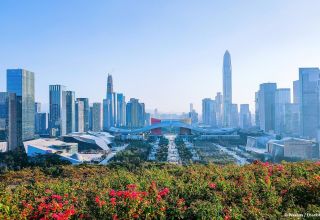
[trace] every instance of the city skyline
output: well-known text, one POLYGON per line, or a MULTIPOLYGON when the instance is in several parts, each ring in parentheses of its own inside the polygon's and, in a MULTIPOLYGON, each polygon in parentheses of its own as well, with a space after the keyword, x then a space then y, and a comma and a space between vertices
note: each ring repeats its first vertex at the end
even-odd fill
POLYGON ((108 72, 114 76, 115 90, 123 92, 128 98, 137 97, 146 104, 149 111, 156 108, 161 112, 188 112, 189 103, 193 103, 197 112, 201 113, 201 99, 206 98, 213 98, 217 92, 222 92, 222 54, 228 49, 232 55, 234 104, 250 103, 250 111, 254 112, 254 93, 258 90, 259 84, 267 82, 276 82, 279 88, 292 88, 292 81, 299 79, 299 67, 319 67, 320 59, 318 41, 320 32, 314 28, 320 15, 316 10, 318 1, 311 1, 307 4, 291 1, 260 3, 208 3, 205 8, 198 4, 177 2, 173 3, 163 2, 159 3, 141 2, 140 7, 130 3, 98 2, 86 11, 86 2, 77 1, 77 5, 72 16, 67 13, 75 7, 75 2, 56 4, 42 3, 32 7, 25 3, 14 4, 8 1, 1 1, 0 23, 3 33, 0 37, 0 45, 2 49, 0 56, 0 90, 5 91, 5 75, 6 69, 22 68, 35 72, 36 101, 41 102, 44 110, 48 112, 49 98, 48 85, 53 84, 61 84, 76 92, 77 97, 88 97, 91 103, 101 102, 105 95, 106 80, 108 72), (18 13, 26 9, 34 16, 26 17, 18 13), (86 89, 89 82, 94 85, 91 89, 86 89), (82 17, 83 13, 88 14, 86 22, 82 17), (183 10, 176 10, 180 6, 183 10), (243 85, 245 79, 247 86, 243 85), (146 17, 151 18, 147 22, 146 17))

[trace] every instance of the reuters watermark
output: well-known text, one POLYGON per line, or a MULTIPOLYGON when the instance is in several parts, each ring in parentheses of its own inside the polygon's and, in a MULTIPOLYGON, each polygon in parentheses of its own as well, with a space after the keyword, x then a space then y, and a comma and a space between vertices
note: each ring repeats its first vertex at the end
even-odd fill
POLYGON ((320 217, 320 213, 286 213, 285 212, 284 217, 291 218, 318 218, 320 217))

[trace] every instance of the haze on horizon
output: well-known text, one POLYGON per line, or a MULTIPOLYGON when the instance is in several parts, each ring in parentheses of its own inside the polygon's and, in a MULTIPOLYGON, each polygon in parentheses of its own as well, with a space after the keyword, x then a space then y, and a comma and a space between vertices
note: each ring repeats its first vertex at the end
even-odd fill
POLYGON ((188 112, 189 103, 193 103, 197 111, 201 113, 201 99, 206 98, 213 98, 217 92, 222 92, 222 69, 223 55, 226 49, 230 50, 232 64, 233 102, 239 104, 248 102, 253 110, 254 94, 262 82, 276 82, 279 87, 292 87, 292 81, 298 79, 298 68, 320 66, 320 31, 319 27, 320 15, 318 10, 320 2, 315 0, 305 1, 277 0, 267 1, 202 1, 93 1, 76 0, 66 1, 24 1, 2 0, 0 6, 0 91, 6 91, 6 68, 23 68, 35 72, 36 100, 44 104, 48 103, 49 84, 62 84, 75 91, 77 97, 88 97, 91 102, 101 102, 106 93, 107 73, 112 72, 115 92, 124 92, 127 99, 135 97, 146 103, 147 110, 157 108, 161 112, 188 112))

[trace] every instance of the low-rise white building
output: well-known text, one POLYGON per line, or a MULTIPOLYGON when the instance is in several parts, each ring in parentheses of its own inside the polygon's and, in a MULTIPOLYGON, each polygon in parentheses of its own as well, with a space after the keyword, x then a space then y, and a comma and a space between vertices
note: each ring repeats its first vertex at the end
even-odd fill
POLYGON ((29 141, 24 142, 24 147, 26 152, 28 156, 33 157, 38 155, 49 154, 55 154, 60 155, 61 159, 69 161, 73 164, 79 164, 83 162, 82 157, 78 152, 78 144, 76 143, 68 143, 61 141, 57 139, 46 139, 40 138, 42 139, 37 139, 29 141))
POLYGON ((318 159, 319 157, 319 144, 316 142, 311 140, 295 138, 288 137, 290 138, 285 138, 281 140, 270 140, 267 145, 268 145, 268 153, 272 154, 272 156, 280 156, 290 158, 297 158, 305 160, 309 160, 318 159))
POLYGON ((0 142, 0 152, 7 152, 8 148, 8 143, 6 142, 0 142))

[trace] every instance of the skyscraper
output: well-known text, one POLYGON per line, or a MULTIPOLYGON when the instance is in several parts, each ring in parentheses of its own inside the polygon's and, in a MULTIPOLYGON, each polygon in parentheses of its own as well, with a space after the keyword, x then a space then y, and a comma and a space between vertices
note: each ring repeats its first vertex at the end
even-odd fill
POLYGON ((275 97, 275 133, 278 134, 283 134, 285 131, 285 124, 286 108, 286 104, 292 103, 291 102, 291 96, 290 89, 288 88, 280 88, 276 90, 275 97))
POLYGON ((50 110, 49 119, 49 128, 51 136, 62 136, 66 134, 66 87, 62 85, 50 85, 49 88, 49 112, 50 110))
POLYGON ((76 126, 75 128, 76 132, 83 132, 85 131, 84 114, 84 105, 85 107, 84 101, 78 100, 76 100, 76 107, 75 111, 76 115, 76 126))
POLYGON ((16 99, 17 103, 16 105, 17 111, 16 116, 17 120, 17 145, 22 146, 22 142, 28 140, 33 139, 34 137, 35 126, 34 121, 35 109, 34 86, 34 73, 23 69, 7 69, 7 93, 16 93, 16 99))
POLYGON ((121 93, 117 93, 116 106, 116 111, 117 109, 116 116, 116 126, 118 127, 122 127, 126 125, 126 107, 125 96, 121 93))
POLYGON ((215 101, 216 107, 215 106, 216 114, 216 123, 218 127, 222 127, 223 123, 222 112, 223 112, 222 110, 222 106, 223 98, 221 93, 219 92, 218 92, 215 97, 215 101))
POLYGON ((202 123, 206 125, 213 126, 213 127, 216 126, 216 111, 215 109, 216 105, 215 101, 209 98, 206 98, 202 100, 202 123))
POLYGON ((300 82, 301 81, 297 80, 293 82, 293 103, 298 104, 300 103, 300 82))
POLYGON ((48 114, 46 113, 38 112, 37 114, 36 112, 35 119, 35 133, 38 134, 47 134, 48 118, 48 114))
POLYGON ((260 84, 260 89, 258 95, 259 95, 258 100, 258 104, 260 128, 266 132, 271 132, 275 130, 275 95, 277 87, 277 83, 262 83, 264 84, 260 84))
POLYGON ((129 128, 134 128, 143 127, 145 124, 145 107, 144 103, 140 103, 138 99, 133 98, 132 97, 128 103, 127 102, 126 109, 126 123, 129 128))
POLYGON ((319 135, 320 116, 319 97, 320 72, 319 68, 299 68, 299 72, 300 90, 299 88, 300 94, 300 119, 301 135, 307 138, 315 138, 319 141, 320 140, 319 135))
POLYGON ((232 126, 231 125, 231 117, 232 97, 232 74, 231 57, 229 51, 227 50, 224 55, 223 60, 223 108, 223 126, 228 127, 232 126))
POLYGON ((256 92, 255 93, 255 126, 260 127, 260 123, 259 112, 259 91, 258 91, 256 92))
POLYGON ((73 91, 66 91, 66 133, 68 134, 74 132, 75 132, 75 96, 75 92, 73 91))
POLYGON ((240 117, 239 115, 240 121, 240 127, 244 129, 250 128, 251 126, 251 114, 249 108, 249 104, 241 104, 240 107, 240 117))
POLYGON ((107 81, 107 90, 106 99, 103 100, 103 126, 104 130, 108 130, 111 127, 115 125, 114 121, 116 120, 115 117, 115 105, 116 101, 115 100, 116 97, 113 91, 113 82, 112 75, 108 74, 107 81))
POLYGON ((14 93, 0 92, 0 140, 5 140, 8 144, 8 150, 10 151, 16 149, 18 145, 17 128, 17 101, 16 94, 14 93))
POLYGON ((92 116, 91 122, 92 120, 92 131, 97 132, 101 131, 102 129, 102 112, 101 103, 93 103, 92 107, 91 118, 92 116))
POLYGON ((230 117, 231 123, 230 121, 230 126, 235 128, 238 127, 239 127, 239 116, 238 105, 236 104, 232 104, 231 107, 231 113, 230 117))
POLYGON ((89 131, 89 120, 90 114, 89 99, 87 98, 77 98, 78 108, 78 114, 76 114, 76 119, 78 126, 79 132, 85 132, 89 131), (83 126, 83 131, 82 129, 83 126))

